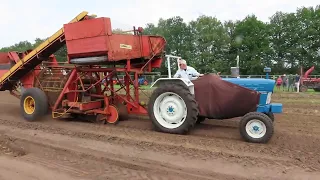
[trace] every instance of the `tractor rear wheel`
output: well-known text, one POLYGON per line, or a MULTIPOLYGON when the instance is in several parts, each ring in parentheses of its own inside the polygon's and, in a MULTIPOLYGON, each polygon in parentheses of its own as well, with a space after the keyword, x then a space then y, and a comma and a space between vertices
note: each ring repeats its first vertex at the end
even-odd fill
POLYGON ((48 100, 46 95, 43 91, 38 88, 27 88, 23 93, 20 100, 20 105, 23 117, 28 121, 35 121, 47 114, 49 107, 48 100))
POLYGON ((149 116, 156 130, 167 133, 178 134, 186 134, 195 124, 197 120, 198 115, 198 111, 197 104, 194 98, 190 92, 188 88, 181 84, 173 84, 164 84, 157 88, 152 94, 148 104, 148 110, 149 116))
POLYGON ((271 138, 274 132, 274 129, 272 121, 267 115, 259 112, 250 112, 243 117, 240 122, 240 133, 243 138, 248 142, 257 143, 267 143, 271 138))
POLYGON ((206 117, 200 116, 199 115, 196 123, 196 124, 200 124, 205 121, 206 117))

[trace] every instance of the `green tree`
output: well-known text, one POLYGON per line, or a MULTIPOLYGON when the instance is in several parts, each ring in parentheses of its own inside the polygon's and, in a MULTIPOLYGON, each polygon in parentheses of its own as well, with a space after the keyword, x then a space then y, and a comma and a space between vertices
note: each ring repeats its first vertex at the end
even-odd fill
POLYGON ((270 43, 268 35, 268 25, 259 20, 253 15, 247 16, 244 20, 236 24, 234 32, 232 36, 232 41, 231 48, 233 52, 239 55, 240 59, 240 74, 260 74, 265 66, 270 66, 271 64, 270 56, 271 50, 269 46, 270 43))
POLYGON ((228 53, 230 44, 230 39, 222 22, 217 19, 213 17, 207 16, 201 16, 195 21, 191 21, 189 25, 191 33, 189 37, 192 37, 191 42, 192 51, 190 62, 189 64, 193 65, 197 70, 203 73, 209 73, 216 72, 216 70, 221 71, 226 71, 226 67, 227 63, 225 55, 228 53))
MULTIPOLYGON (((159 21, 157 27, 153 24, 147 24, 147 26, 144 31, 144 34, 154 35, 158 35, 162 36, 166 39, 167 43, 166 48, 165 47, 166 54, 170 54, 178 56, 180 56, 185 59, 189 59, 189 58, 191 54, 191 43, 192 43, 190 35, 190 31, 189 26, 185 23, 181 17, 177 16, 165 20, 161 18, 159 21)), ((160 70, 161 73, 167 74, 167 69, 165 65, 167 63, 163 63, 163 65, 160 70)), ((171 63, 172 70, 175 70, 177 66, 175 61, 171 63)))
POLYGON ((25 51, 33 48, 33 44, 27 41, 22 41, 20 42, 8 47, 4 47, 0 49, 1 52, 5 52, 14 51, 23 52, 25 51))

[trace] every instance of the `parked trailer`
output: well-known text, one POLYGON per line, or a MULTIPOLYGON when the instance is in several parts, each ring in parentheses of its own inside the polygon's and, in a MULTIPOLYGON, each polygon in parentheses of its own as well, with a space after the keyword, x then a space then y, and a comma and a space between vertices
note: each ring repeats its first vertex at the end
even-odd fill
MULTIPOLYGON (((29 121, 35 121, 51 111, 54 119, 68 115, 72 116, 83 115, 96 115, 96 122, 116 124, 121 118, 126 119, 128 114, 149 115, 154 125, 163 132, 182 134, 188 132, 200 118, 195 97, 194 87, 190 81, 179 78, 159 79, 155 83, 158 87, 153 94, 147 107, 140 103, 139 85, 138 76, 144 73, 150 72, 155 68, 160 68, 164 57, 165 39, 160 36, 150 36, 142 35, 143 28, 134 29, 132 34, 116 34, 112 33, 110 18, 91 16, 86 12, 82 12, 78 16, 33 50, 22 53, 12 52, 8 53, 10 67, 1 72, 0 87, 1 92, 7 90, 20 99, 21 111, 24 118, 29 121), (155 113, 154 108, 157 100, 156 95, 158 91, 166 97, 174 92, 181 97, 178 104, 172 101, 159 106, 160 114, 155 113), (68 62, 64 65, 58 64, 53 55, 62 45, 66 45, 68 62), (171 119, 171 125, 160 124, 159 118, 153 118, 159 115, 178 117, 180 113, 186 115, 181 122, 177 123, 171 119), (123 84, 117 76, 119 72, 125 74, 123 84), (114 78, 120 83, 120 89, 114 88, 114 78), (187 105, 185 109, 179 107, 179 103, 187 105), (24 90, 19 94, 17 90, 19 86, 24 90), (166 86, 159 86, 159 82, 166 83, 166 86), (179 111, 175 111, 173 107, 178 107, 179 111), (118 93, 122 90, 125 94, 118 93), (163 88, 170 84, 169 88, 163 88), (133 93, 130 92, 133 86, 133 93)), ((282 105, 270 104, 269 100, 264 102, 263 106, 258 106, 257 111, 243 117, 247 120, 240 126, 241 134, 245 140, 252 142, 265 143, 272 137, 273 127, 271 117, 266 113, 281 112, 282 105), (257 136, 250 132, 253 130, 261 135, 257 136), (250 125, 254 118, 259 119, 250 125), (261 133, 259 127, 265 128, 261 133)), ((271 93, 266 94, 260 97, 270 99, 271 93)), ((268 80, 266 84, 275 83, 268 80)), ((8 64, 7 58, 4 62, 8 64)))
POLYGON ((309 77, 309 76, 315 68, 315 66, 312 66, 311 68, 307 70, 303 76, 301 77, 300 82, 300 88, 299 88, 301 92, 305 92, 309 90, 307 89, 312 89, 317 92, 320 92, 320 78, 313 78, 309 77))

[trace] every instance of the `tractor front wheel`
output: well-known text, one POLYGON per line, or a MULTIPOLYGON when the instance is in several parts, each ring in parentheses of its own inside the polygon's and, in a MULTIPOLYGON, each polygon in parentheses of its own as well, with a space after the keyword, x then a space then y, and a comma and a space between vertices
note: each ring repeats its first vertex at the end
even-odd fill
POLYGON ((241 119, 240 124, 240 133, 243 138, 248 142, 257 143, 267 143, 271 138, 273 134, 274 130, 273 124, 271 119, 265 114, 257 112, 252 112, 247 114, 241 119))
POLYGON ((23 93, 20 100, 20 105, 23 117, 28 121, 35 121, 47 114, 48 110, 48 102, 46 94, 41 90, 38 88, 27 88, 23 93))
POLYGON ((165 84, 157 88, 152 94, 148 104, 148 110, 149 116, 156 130, 167 133, 178 134, 186 134, 195 124, 197 120, 198 112, 197 104, 194 98, 190 92, 188 88, 183 85, 177 83, 177 84, 171 83, 173 84, 165 84))
POLYGON ((273 123, 275 119, 275 118, 273 113, 271 112, 269 112, 265 114, 272 120, 273 123))

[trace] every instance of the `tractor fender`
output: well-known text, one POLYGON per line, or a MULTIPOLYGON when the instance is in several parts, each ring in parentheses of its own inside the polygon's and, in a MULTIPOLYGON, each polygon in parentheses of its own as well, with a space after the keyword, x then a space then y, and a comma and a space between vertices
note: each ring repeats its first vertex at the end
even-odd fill
POLYGON ((174 84, 177 83, 182 84, 187 87, 192 95, 194 95, 194 85, 189 79, 179 78, 160 78, 158 79, 152 84, 150 88, 154 87, 155 86, 159 86, 164 83, 170 83, 174 84))

